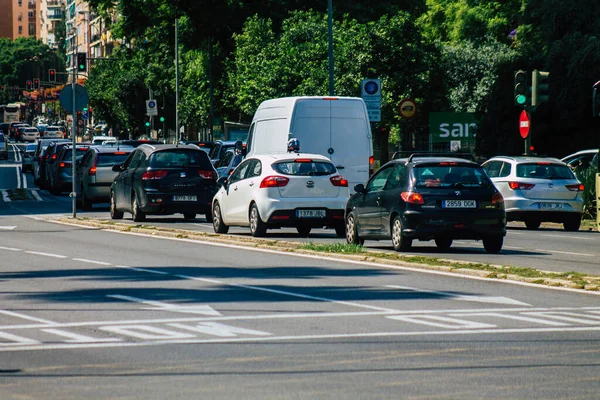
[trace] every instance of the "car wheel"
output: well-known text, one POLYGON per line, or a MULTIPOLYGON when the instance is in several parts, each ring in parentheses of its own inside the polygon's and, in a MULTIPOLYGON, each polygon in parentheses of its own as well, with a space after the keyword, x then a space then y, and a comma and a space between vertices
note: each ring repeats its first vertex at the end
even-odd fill
POLYGON ((344 238, 346 235, 346 228, 345 224, 339 224, 334 227, 336 234, 336 236, 340 238, 344 238))
POLYGON ((448 250, 451 246, 453 242, 453 240, 452 239, 444 238, 436 238, 435 241, 437 248, 441 250, 448 250))
POLYGON ((110 213, 111 219, 122 219, 124 214, 123 212, 117 210, 115 197, 113 192, 111 190, 110 201, 110 213))
POLYGON ((502 248, 503 244, 503 236, 496 236, 492 237, 488 237, 483 239, 483 244, 485 249, 488 253, 492 253, 495 254, 500 252, 502 248))
MULTIPOLYGON (((348 244, 360 245, 361 247, 364 243, 364 239, 359 237, 358 232, 355 215, 352 211, 346 216, 345 232, 345 236, 348 244)), ((337 234, 337 229, 336 232, 337 234)))
POLYGON ((526 221, 525 219, 525 224, 527 228, 527 229, 534 230, 539 228, 541 224, 541 221, 537 219, 527 219, 526 221))
POLYGON ((184 219, 188 220, 192 220, 196 218, 196 213, 183 213, 184 219))
POLYGON ((303 226, 298 226, 296 227, 298 234, 302 237, 308 237, 311 231, 311 227, 303 226))
POLYGON ((253 204, 250 213, 250 231, 252 236, 257 237, 261 237, 265 235, 267 230, 266 225, 262 220, 258 209, 256 205, 257 204, 253 204))
POLYGON ((212 220, 213 226, 215 233, 225 234, 229 231, 229 226, 228 226, 223 222, 219 203, 215 201, 211 218, 212 220))
POLYGON ((581 216, 579 214, 575 215, 566 217, 563 221, 563 226, 565 231, 573 232, 579 230, 581 223, 581 216))
POLYGON ((134 222, 140 222, 144 221, 146 217, 145 213, 142 212, 139 206, 139 202, 136 194, 134 194, 132 200, 132 217, 134 222))
POLYGON ((395 251, 406 251, 410 249, 412 245, 412 239, 407 238, 403 235, 402 228, 402 222, 400 216, 396 216, 393 221, 392 226, 392 241, 393 247, 395 251))

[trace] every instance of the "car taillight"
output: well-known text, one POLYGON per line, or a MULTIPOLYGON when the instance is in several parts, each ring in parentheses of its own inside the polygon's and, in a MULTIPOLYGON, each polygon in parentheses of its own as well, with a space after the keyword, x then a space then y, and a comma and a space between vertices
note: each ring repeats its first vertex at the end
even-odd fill
POLYGON ((142 180, 150 180, 161 179, 167 176, 168 175, 168 171, 164 170, 158 170, 154 171, 146 171, 142 176, 142 180))
POLYGON ((283 187, 287 185, 289 181, 289 178, 281 176, 267 176, 262 180, 260 184, 260 188, 279 187, 283 187))
POLYGON ((302 163, 308 163, 312 162, 312 159, 298 158, 293 162, 302 163))
POLYGON ((500 204, 504 203, 504 201, 503 196, 499 193, 495 193, 492 197, 492 204, 500 204))
POLYGON ((424 200, 422 195, 418 193, 414 192, 403 192, 401 193, 401 197, 406 203, 415 204, 424 204, 424 200))
POLYGON ((339 175, 337 175, 332 177, 331 176, 330 180, 333 186, 344 187, 348 187, 348 181, 341 176, 339 175))
POLYGON ((95 176, 96 174, 97 169, 96 164, 96 160, 94 160, 94 162, 92 166, 88 171, 88 176, 95 176))
POLYGON ((61 162, 59 165, 60 168, 63 168, 67 165, 63 162, 61 162))
POLYGON ((374 172, 374 164, 375 160, 374 156, 370 156, 369 159, 369 176, 371 176, 374 172))
POLYGON ((56 153, 52 155, 52 160, 55 160, 57 158, 57 154, 56 153))
POLYGON ((584 191, 585 188, 583 184, 569 184, 571 185, 566 185, 566 188, 570 191, 576 191, 581 192, 579 191, 584 191))
POLYGON ((509 188, 513 190, 528 190, 532 189, 535 185, 535 184, 524 183, 520 182, 508 182, 509 188))
POLYGON ((198 170, 198 175, 203 178, 206 179, 217 179, 217 175, 216 171, 208 170, 198 170))

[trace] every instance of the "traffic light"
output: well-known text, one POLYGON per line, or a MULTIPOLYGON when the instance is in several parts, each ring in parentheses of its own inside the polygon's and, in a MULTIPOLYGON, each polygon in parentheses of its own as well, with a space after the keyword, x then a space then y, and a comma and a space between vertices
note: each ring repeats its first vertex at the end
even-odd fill
POLYGON ((146 127, 150 127, 150 122, 148 121, 146 121, 145 124, 146 127))
POLYGON ((31 80, 27 80, 26 83, 26 89, 28 90, 32 90, 32 82, 31 80))
POLYGON ((600 81, 598 81, 593 85, 592 90, 592 116, 595 117, 600 117, 600 81))
POLYGON ((161 123, 164 123, 165 119, 162 115, 159 119, 161 123))
POLYGON ((49 81, 52 82, 56 82, 56 70, 54 69, 50 69, 49 72, 49 81))
POLYGON ((40 87, 40 80, 38 79, 34 79, 33 82, 33 89, 39 89, 40 87))
POLYGON ((526 108, 528 101, 529 88, 527 84, 527 72, 522 70, 518 70, 514 75, 514 104, 521 107, 526 108))
POLYGON ((81 52, 77 53, 77 69, 79 72, 83 72, 87 71, 87 54, 84 52, 81 52))
POLYGON ((549 85, 548 81, 549 77, 549 72, 539 71, 537 69, 532 72, 532 106, 536 106, 540 104, 548 101, 549 97, 549 85))

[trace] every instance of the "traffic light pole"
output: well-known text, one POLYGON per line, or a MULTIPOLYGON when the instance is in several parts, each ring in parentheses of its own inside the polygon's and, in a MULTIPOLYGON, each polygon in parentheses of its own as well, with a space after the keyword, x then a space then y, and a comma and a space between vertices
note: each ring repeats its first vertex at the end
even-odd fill
POLYGON ((73 51, 73 73, 71 86, 72 92, 72 165, 72 191, 71 195, 72 199, 72 217, 76 219, 76 195, 77 197, 76 188, 76 138, 77 134, 76 111, 76 92, 75 92, 77 77, 77 68, 76 57, 78 45, 77 40, 77 32, 74 33, 75 39, 75 45, 73 51))

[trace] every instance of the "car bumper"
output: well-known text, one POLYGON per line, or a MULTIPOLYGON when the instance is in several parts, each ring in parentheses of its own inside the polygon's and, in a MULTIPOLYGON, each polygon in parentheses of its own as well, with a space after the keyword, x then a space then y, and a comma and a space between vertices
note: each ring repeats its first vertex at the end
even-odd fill
POLYGON ((212 199, 214 195, 214 191, 208 190, 198 193, 166 193, 155 191, 145 190, 140 197, 140 207, 142 211, 147 214, 164 214, 187 213, 205 214, 210 212, 211 208, 212 199), (174 196, 191 196, 196 196, 196 201, 178 201, 174 200, 174 196))
POLYGON ((403 234, 410 239, 429 240, 437 238, 464 239, 473 239, 477 240, 493 236, 502 236, 506 235, 506 224, 507 220, 504 211, 491 211, 483 213, 478 213, 477 216, 470 216, 464 213, 439 213, 423 212, 412 210, 407 210, 402 214, 403 234))
POLYGON ((344 223, 344 211, 347 198, 338 197, 329 199, 325 198, 295 198, 291 199, 287 198, 283 199, 279 198, 264 198, 256 201, 261 217, 265 223, 272 227, 295 226, 299 225, 316 227, 331 226, 344 223), (298 216, 298 210, 321 210, 325 211, 325 217, 302 218, 298 216))
POLYGON ((534 217, 547 222, 560 220, 560 216, 578 214, 582 214, 584 202, 579 197, 575 200, 541 200, 521 199, 505 199, 505 204, 508 221, 516 221, 534 217), (557 204, 560 208, 556 208, 557 204))
POLYGON ((98 201, 109 201, 110 195, 111 183, 88 183, 86 187, 84 188, 86 197, 93 200, 98 201))

